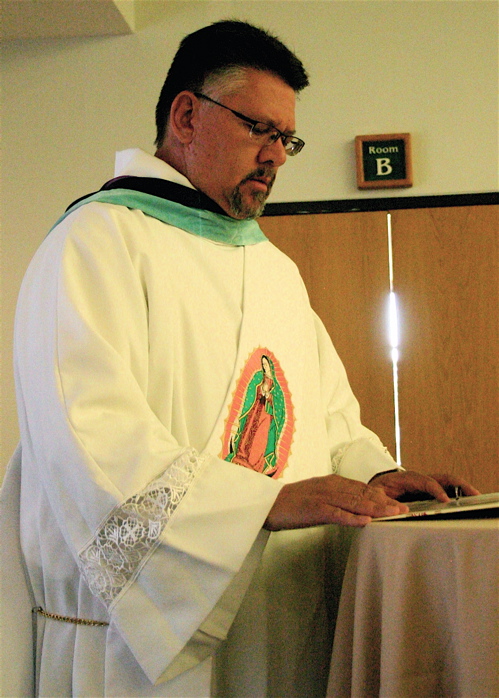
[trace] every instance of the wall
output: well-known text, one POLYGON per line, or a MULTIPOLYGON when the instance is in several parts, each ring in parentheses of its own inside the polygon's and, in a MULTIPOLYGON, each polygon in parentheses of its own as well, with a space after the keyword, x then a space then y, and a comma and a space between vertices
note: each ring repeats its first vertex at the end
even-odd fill
POLYGON ((11 341, 15 301, 26 265, 50 226, 71 200, 98 187, 113 174, 113 155, 116 150, 134 146, 153 152, 155 103, 168 65, 183 35, 219 18, 238 17, 272 29, 295 50, 310 71, 311 85, 300 98, 297 109, 298 134, 307 142, 306 149, 283 169, 270 200, 276 202, 493 191, 498 188, 497 151, 497 3, 486 0, 440 1, 409 0, 228 2, 142 0, 137 4, 136 33, 129 36, 15 42, 4 44, 2 55, 2 324, 1 357, 2 363, 1 472, 18 439, 11 362, 11 341), (414 186, 408 190, 357 191, 355 180, 354 137, 359 134, 405 132, 413 134, 414 186))

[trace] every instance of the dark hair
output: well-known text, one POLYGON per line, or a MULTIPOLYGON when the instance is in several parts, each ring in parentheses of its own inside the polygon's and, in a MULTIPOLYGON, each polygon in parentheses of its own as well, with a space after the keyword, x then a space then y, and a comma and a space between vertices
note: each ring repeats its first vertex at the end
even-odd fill
POLYGON ((163 86, 156 109, 156 118, 157 134, 156 145, 160 146, 164 138, 171 106, 177 94, 184 90, 201 91, 207 77, 235 67, 250 68, 271 72, 278 76, 297 93, 309 84, 308 76, 300 60, 276 37, 265 30, 239 20, 223 20, 212 24, 186 36, 181 42, 172 63, 163 86))

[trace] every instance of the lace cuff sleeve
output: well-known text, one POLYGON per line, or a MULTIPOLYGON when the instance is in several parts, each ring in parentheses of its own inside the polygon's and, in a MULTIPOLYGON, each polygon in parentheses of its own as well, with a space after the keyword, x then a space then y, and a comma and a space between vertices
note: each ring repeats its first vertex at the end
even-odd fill
POLYGON ((202 465, 203 459, 192 450, 187 450, 176 460, 157 478, 151 482, 140 492, 126 500, 113 510, 104 522, 94 537, 79 555, 80 568, 92 593, 100 599, 109 610, 124 590, 133 582, 148 559, 158 545, 162 532, 184 496, 196 473, 202 465))

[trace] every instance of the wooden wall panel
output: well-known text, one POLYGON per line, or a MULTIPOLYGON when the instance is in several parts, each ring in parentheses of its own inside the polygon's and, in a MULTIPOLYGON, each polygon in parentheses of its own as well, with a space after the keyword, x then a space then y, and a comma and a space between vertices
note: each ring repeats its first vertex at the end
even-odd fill
POLYGON ((367 213, 345 213, 266 217, 260 219, 261 227, 272 242, 292 258, 299 267, 309 293, 312 306, 324 323, 345 366, 354 392, 360 403, 363 423, 377 433, 391 452, 395 455, 393 392, 392 373, 386 332, 386 305, 389 286, 386 212, 371 212, 367 213))
POLYGON ((401 320, 401 352, 399 368, 399 387, 402 464, 427 472, 448 471, 463 475, 484 492, 499 490, 498 294, 499 290, 498 249, 498 206, 472 206, 394 211, 392 215, 395 289, 399 296, 401 320))

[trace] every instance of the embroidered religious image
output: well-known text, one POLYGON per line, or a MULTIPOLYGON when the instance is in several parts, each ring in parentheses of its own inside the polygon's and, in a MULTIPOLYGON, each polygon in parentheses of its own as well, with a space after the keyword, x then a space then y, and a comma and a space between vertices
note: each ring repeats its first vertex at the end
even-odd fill
POLYGON ((244 368, 235 391, 224 434, 222 458, 272 477, 279 477, 287 463, 294 429, 294 417, 289 389, 283 372, 275 356, 267 349, 259 348, 251 355, 244 368))

